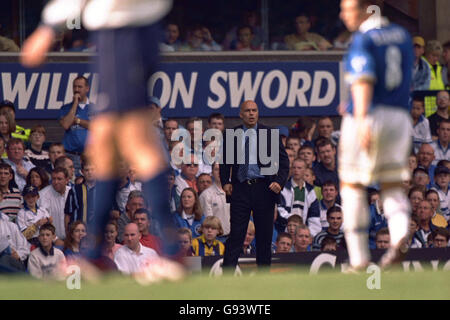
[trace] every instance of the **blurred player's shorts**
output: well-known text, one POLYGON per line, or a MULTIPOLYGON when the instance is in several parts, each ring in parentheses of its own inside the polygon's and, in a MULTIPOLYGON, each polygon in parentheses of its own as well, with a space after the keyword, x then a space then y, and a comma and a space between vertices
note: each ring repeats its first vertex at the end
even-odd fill
POLYGON ((340 180, 346 183, 368 185, 379 182, 379 183, 400 182, 410 179, 410 172, 408 166, 408 157, 411 151, 412 122, 409 114, 406 110, 392 107, 379 106, 369 113, 368 118, 368 124, 371 128, 372 138, 372 142, 369 150, 363 150, 358 139, 358 125, 352 115, 348 115, 344 116, 341 127, 341 136, 339 146, 339 172, 340 180))

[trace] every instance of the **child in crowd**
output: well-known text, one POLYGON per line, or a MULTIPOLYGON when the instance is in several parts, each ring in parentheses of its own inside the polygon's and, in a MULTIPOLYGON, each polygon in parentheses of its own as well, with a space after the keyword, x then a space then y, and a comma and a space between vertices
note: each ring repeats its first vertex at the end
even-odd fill
POLYGON ((252 254, 256 253, 256 249, 252 243, 255 238, 255 227, 253 222, 251 221, 249 221, 248 227, 246 235, 243 246, 243 253, 246 254, 252 254))
POLYGON ((194 252, 192 246, 192 233, 190 229, 188 228, 183 227, 178 229, 177 232, 179 244, 181 251, 185 253, 184 255, 187 256, 194 256, 194 252))
POLYGON ((66 262, 63 252, 53 246, 53 242, 56 236, 55 233, 55 228, 51 223, 46 223, 40 227, 39 234, 39 247, 31 252, 28 262, 28 269, 31 275, 37 278, 55 278, 60 280, 64 279, 65 274, 64 273, 66 262))
POLYGON ((224 252, 225 248, 224 244, 217 239, 217 237, 223 234, 223 229, 220 220, 215 216, 207 216, 202 224, 200 231, 202 235, 192 240, 192 246, 195 256, 222 256, 224 252))
POLYGON ((295 239, 296 231, 299 226, 303 224, 303 220, 301 216, 297 215, 291 215, 287 220, 286 232, 290 234, 291 235, 293 239, 295 239))
POLYGON ((39 243, 38 237, 39 235, 39 228, 43 225, 47 223, 52 223, 53 220, 46 209, 37 206, 37 202, 39 198, 38 188, 32 185, 28 185, 24 187, 22 194, 24 201, 24 207, 19 210, 17 217, 17 222, 19 229, 28 241, 33 245, 37 246, 39 243))

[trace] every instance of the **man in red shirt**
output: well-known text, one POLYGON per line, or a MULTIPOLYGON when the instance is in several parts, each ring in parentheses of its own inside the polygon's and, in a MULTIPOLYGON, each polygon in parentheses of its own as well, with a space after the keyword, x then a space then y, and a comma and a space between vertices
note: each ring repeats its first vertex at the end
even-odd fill
POLYGON ((148 210, 144 208, 139 208, 141 209, 137 209, 134 215, 134 220, 133 222, 137 224, 139 231, 141 235, 140 243, 145 246, 149 248, 154 249, 158 254, 162 254, 162 243, 160 238, 150 233, 150 225, 151 225, 149 217, 151 216, 148 210))

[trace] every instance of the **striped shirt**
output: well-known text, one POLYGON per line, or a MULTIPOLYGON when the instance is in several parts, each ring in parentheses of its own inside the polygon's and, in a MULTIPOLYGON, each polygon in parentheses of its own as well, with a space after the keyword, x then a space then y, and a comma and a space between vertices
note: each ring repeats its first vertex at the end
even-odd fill
POLYGON ((192 246, 194 253, 195 256, 223 256, 225 249, 225 247, 223 243, 216 239, 215 239, 211 245, 208 245, 204 235, 201 236, 192 240, 192 246))
POLYGON ((10 221, 15 223, 17 218, 17 215, 19 211, 23 206, 23 199, 19 189, 15 188, 11 188, 6 192, 2 193, 3 197, 3 201, 0 202, 0 211, 7 215, 8 216, 10 221))
POLYGON ((324 230, 320 232, 314 237, 313 244, 313 249, 316 250, 321 250, 321 244, 325 237, 331 237, 335 239, 338 247, 340 243, 344 237, 344 233, 340 230, 338 234, 337 235, 329 233, 328 230, 324 230))

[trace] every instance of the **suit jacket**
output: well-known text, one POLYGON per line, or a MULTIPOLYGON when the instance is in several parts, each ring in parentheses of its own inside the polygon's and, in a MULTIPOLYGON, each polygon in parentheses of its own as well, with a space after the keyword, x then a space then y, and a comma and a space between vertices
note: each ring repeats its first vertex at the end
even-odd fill
MULTIPOLYGON (((232 141, 227 141, 226 129, 223 137, 223 159, 223 164, 220 165, 220 177, 222 185, 229 184, 229 183, 234 184, 239 183, 237 176, 239 165, 237 161, 237 150, 241 148, 243 142, 238 140, 236 136, 234 138, 234 155, 232 163, 227 163, 226 147, 228 143, 232 143, 232 141)), ((283 188, 288 178, 289 172, 289 159, 281 140, 281 136, 278 136, 278 147, 277 151, 279 155, 278 160, 275 164, 276 168, 276 174, 265 176, 271 182, 276 182, 283 188)), ((261 136, 261 129, 267 129, 267 133, 266 137, 267 143, 267 155, 270 159, 272 158, 271 151, 271 137, 272 135, 271 128, 258 123, 257 128, 257 163, 260 168, 270 167, 272 160, 267 164, 263 164, 260 158, 259 147, 261 136)), ((243 124, 234 128, 233 130, 239 129, 243 129, 243 124)))

